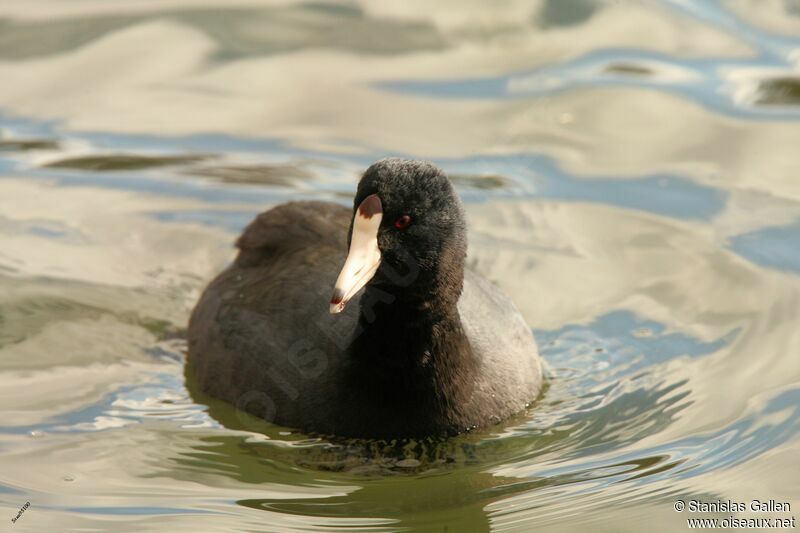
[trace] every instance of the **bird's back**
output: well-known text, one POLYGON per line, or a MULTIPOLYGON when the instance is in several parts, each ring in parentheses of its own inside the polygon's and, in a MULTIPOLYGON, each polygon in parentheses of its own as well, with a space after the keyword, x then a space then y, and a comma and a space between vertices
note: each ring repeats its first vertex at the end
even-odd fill
POLYGON ((334 392, 346 345, 355 327, 357 307, 335 318, 327 312, 330 292, 345 256, 350 210, 337 204, 321 202, 294 202, 278 206, 258 216, 245 230, 237 242, 239 253, 235 261, 209 284, 192 314, 189 325, 189 363, 197 384, 206 393, 278 423, 313 428, 317 417, 324 419, 331 407, 328 400, 334 392))

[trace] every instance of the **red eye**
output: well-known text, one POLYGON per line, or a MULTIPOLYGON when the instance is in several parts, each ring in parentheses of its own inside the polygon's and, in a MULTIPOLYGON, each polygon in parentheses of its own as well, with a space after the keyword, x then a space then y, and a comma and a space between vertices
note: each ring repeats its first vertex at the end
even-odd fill
POLYGON ((401 229, 401 230, 406 228, 410 225, 411 221, 411 217, 408 215, 403 215, 397 219, 394 223, 394 225, 397 229, 401 229))

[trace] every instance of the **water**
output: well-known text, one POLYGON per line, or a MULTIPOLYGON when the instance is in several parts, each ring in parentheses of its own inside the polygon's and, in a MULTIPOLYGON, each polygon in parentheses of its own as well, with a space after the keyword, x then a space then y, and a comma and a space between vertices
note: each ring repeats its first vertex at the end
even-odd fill
POLYGON ((15 531, 339 531, 532 531, 681 531, 687 515, 673 511, 674 500, 785 500, 800 510, 800 331, 800 156, 800 6, 791 0, 604 2, 585 0, 493 3, 319 3, 183 0, 136 3, 32 0, 0 3, 0 509, 7 520, 31 503, 14 525, 15 531), (183 327, 204 284, 232 258, 236 233, 260 210, 292 198, 350 201, 358 171, 386 154, 433 159, 450 173, 468 207, 471 266, 510 292, 539 340, 549 387, 531 410, 494 428, 442 442, 377 443, 313 438, 246 416, 201 394, 185 383, 183 327))

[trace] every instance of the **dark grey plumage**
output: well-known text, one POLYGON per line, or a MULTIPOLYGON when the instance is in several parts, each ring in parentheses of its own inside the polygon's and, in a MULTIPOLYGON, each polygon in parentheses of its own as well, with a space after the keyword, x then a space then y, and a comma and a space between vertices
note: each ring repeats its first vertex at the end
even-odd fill
POLYGON ((205 392, 277 423, 315 433, 378 438, 449 435, 495 423, 521 410, 538 395, 542 380, 540 363, 533 336, 516 308, 497 288, 463 267, 466 250, 466 227, 460 200, 445 175, 435 165, 389 158, 371 165, 360 181, 352 210, 327 202, 295 202, 279 206, 258 216, 238 239, 239 253, 234 263, 210 283, 193 312, 189 327, 189 374, 205 392), (354 212, 362 200, 376 193, 382 202, 383 218, 378 235, 381 263, 373 278, 339 315, 330 315, 327 307, 334 284, 347 253, 354 212), (392 223, 405 214, 413 223, 400 231, 392 223))

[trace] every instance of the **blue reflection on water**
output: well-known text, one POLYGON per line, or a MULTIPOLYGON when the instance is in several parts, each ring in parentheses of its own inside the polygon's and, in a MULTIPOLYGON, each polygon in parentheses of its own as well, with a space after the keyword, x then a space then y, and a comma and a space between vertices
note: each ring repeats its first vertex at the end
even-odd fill
MULTIPOLYGON (((601 345, 607 344, 608 340, 613 340, 615 346, 625 347, 625 354, 635 353, 643 355, 643 359, 634 366, 627 367, 626 372, 644 366, 665 362, 673 358, 686 355, 695 358, 713 353, 730 344, 738 334, 738 328, 715 340, 706 342, 677 331, 670 331, 665 325, 655 321, 639 317, 630 311, 616 310, 598 317, 589 325, 571 324, 556 330, 537 330, 535 334, 540 346, 540 350, 547 360, 554 364, 568 364, 572 354, 554 341, 567 338, 589 338, 604 339, 601 345)), ((620 351, 609 350, 611 356, 620 351)), ((613 363, 609 368, 615 368, 613 363)))
POLYGON ((629 87, 661 91, 674 94, 683 99, 690 99, 707 108, 732 117, 748 119, 800 120, 800 110, 795 106, 755 106, 735 101, 731 96, 733 90, 725 76, 733 69, 775 69, 775 74, 792 76, 792 66, 785 62, 776 62, 763 57, 752 59, 734 59, 714 57, 696 58, 683 58, 642 50, 608 48, 590 52, 572 61, 540 67, 532 70, 507 74, 488 78, 471 78, 440 80, 389 80, 373 84, 378 89, 445 99, 470 98, 513 99, 555 95, 582 89, 604 87, 629 87), (613 70, 616 65, 633 66, 644 71, 642 75, 613 70))
MULTIPOLYGON (((76 433, 112 429, 123 425, 138 424, 147 420, 170 419, 192 425, 201 424, 214 427, 216 423, 207 416, 205 406, 194 404, 188 397, 181 374, 162 373, 152 373, 147 383, 138 385, 122 386, 104 395, 96 401, 81 408, 60 414, 40 423, 28 425, 0 426, 0 434, 23 435, 34 431, 54 434, 65 433, 76 433), (158 403, 157 399, 168 394, 169 403, 158 403), (103 422, 112 418, 115 424, 107 425, 103 422)), ((180 357, 174 364, 182 365, 184 360, 180 357)))
POLYGON ((727 192, 695 183, 688 179, 671 175, 654 175, 629 178, 616 178, 608 176, 576 176, 564 171, 551 157, 531 154, 513 154, 505 156, 489 156, 435 161, 450 171, 467 171, 477 169, 492 169, 496 173, 509 176, 528 185, 528 194, 524 196, 561 200, 590 202, 650 212, 665 216, 683 219, 688 218, 708 220, 723 210, 727 200, 727 192))
MULTIPOLYGON (((669 443, 618 455, 610 459, 599 461, 589 468, 611 463, 633 461, 641 457, 662 455, 670 458, 676 464, 675 468, 662 472, 655 473, 655 478, 689 478, 735 466, 746 462, 787 442, 797 440, 800 433, 800 389, 791 389, 780 393, 766 402, 765 406, 733 423, 718 430, 683 438, 669 443), (770 419, 769 415, 781 413, 785 416, 771 417, 781 422, 765 424, 764 419, 770 419)), ((560 471, 556 468, 537 473, 537 475, 552 475, 560 471)), ((641 483, 650 483, 654 480, 651 475, 646 479, 636 480, 641 483)))
POLYGON ((658 479, 685 479, 728 468, 744 463, 787 442, 797 440, 800 433, 800 389, 792 389, 779 393, 768 401, 764 407, 721 429, 676 440, 668 443, 616 454, 600 459, 583 459, 579 465, 572 463, 561 464, 531 471, 529 477, 550 478, 566 476, 595 485, 590 491, 602 489, 604 485, 621 481, 650 485, 658 479), (643 472, 639 469, 613 470, 623 465, 634 465, 643 458, 659 458, 653 469, 643 472), (779 412, 778 423, 764 423, 762 419, 779 412), (602 484, 596 484, 599 478, 606 478, 602 484))
MULTIPOLYGON (((519 187, 493 190, 491 197, 507 196, 589 202, 645 211, 674 218, 710 219, 723 210, 728 199, 725 191, 696 183, 689 179, 673 175, 652 175, 624 178, 605 176, 576 176, 561 168, 552 157, 533 153, 518 153, 499 156, 480 155, 461 158, 439 158, 433 161, 452 173, 474 174, 483 172, 503 175, 519 187)), ((329 198, 336 193, 353 193, 357 173, 375 160, 388 155, 413 157, 409 154, 370 153, 355 155, 334 155, 319 151, 292 148, 277 139, 255 139, 225 135, 194 135, 174 137, 104 133, 70 134, 101 149, 133 154, 157 150, 162 156, 200 152, 213 155, 221 152, 290 163, 298 159, 331 162, 333 166, 316 166, 319 176, 341 174, 343 170, 353 175, 352 182, 321 180, 304 196, 329 198)), ((62 186, 85 186, 151 193, 157 195, 189 198, 211 203, 235 203, 269 205, 296 197, 295 189, 253 184, 235 185, 193 178, 190 173, 179 174, 165 166, 153 171, 100 171, 26 167, 26 162, 7 159, 0 154, 0 164, 8 167, 5 173, 32 178, 43 178, 62 186)), ((47 137, 58 136, 53 124, 0 116, 0 127, 9 122, 25 130, 38 130, 47 137)), ((488 197, 486 191, 461 190, 465 201, 482 201, 488 197)), ((240 220, 234 224, 227 217, 218 219, 227 230, 244 227, 240 220)), ((191 216, 159 214, 163 221, 189 221, 191 216)), ((200 223, 213 223, 213 218, 198 219, 200 223)))
POLYGON ((722 57, 680 57, 647 50, 627 48, 607 48, 593 50, 572 60, 528 70, 487 77, 440 80, 387 80, 373 84, 378 89, 445 99, 474 98, 505 99, 545 96, 588 88, 609 87, 630 87, 668 92, 723 114, 739 118, 782 120, 800 120, 800 109, 796 106, 753 106, 751 102, 737 102, 732 95, 736 90, 728 77, 731 72, 755 69, 776 76, 796 77, 796 70, 790 58, 800 47, 800 39, 764 32, 746 23, 724 8, 718 1, 694 2, 668 0, 663 4, 679 13, 714 26, 753 48, 755 57, 738 58, 722 57), (631 69, 614 69, 619 65, 635 68, 631 69))
POLYGON ((752 232, 735 236, 730 239, 730 247, 733 251, 755 263, 770 268, 785 271, 800 273, 800 220, 792 225, 784 226, 763 228, 752 232))
POLYGON ((626 48, 609 48, 593 50, 575 59, 524 71, 489 77, 442 80, 387 80, 373 84, 376 88, 410 94, 449 99, 466 98, 490 98, 494 99, 525 98, 550 95, 587 88, 606 87, 634 87, 668 92, 684 99, 690 99, 705 107, 727 115, 742 118, 781 120, 800 120, 800 110, 795 106, 754 106, 749 102, 736 102, 731 95, 734 91, 727 77, 731 71, 754 69, 768 71, 777 76, 797 76, 791 58, 800 47, 800 38, 778 35, 763 31, 745 22, 729 11, 717 0, 701 2, 688 2, 677 0, 665 0, 662 4, 678 13, 717 28, 751 47, 755 52, 754 57, 741 58, 715 57, 684 58, 646 50, 626 48), (636 70, 613 70, 614 65, 635 66, 636 70))

